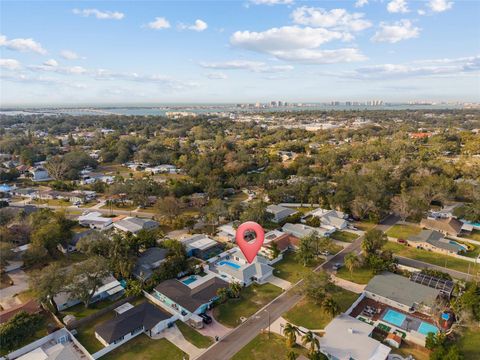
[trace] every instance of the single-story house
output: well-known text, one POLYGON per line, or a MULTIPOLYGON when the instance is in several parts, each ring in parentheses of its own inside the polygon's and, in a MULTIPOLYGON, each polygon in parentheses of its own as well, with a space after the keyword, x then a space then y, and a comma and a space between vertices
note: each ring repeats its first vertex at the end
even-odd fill
POLYGON ((174 322, 172 315, 147 301, 139 305, 132 307, 113 318, 99 325, 95 329, 95 337, 106 347, 111 345, 124 343, 138 335, 144 333, 151 337, 158 334, 174 322))
POLYGON ((192 288, 182 282, 175 279, 166 280, 155 287, 153 295, 165 305, 174 314, 178 313, 187 319, 194 314, 200 314, 205 312, 218 297, 217 293, 218 289, 228 287, 228 283, 218 277, 214 276, 207 281, 203 282, 196 287, 192 288))
MULTIPOLYGON (((124 293, 124 289, 120 283, 117 279, 110 275, 103 279, 103 285, 98 288, 95 292, 91 300, 91 304, 101 300, 109 298, 116 298, 124 293)), ((81 300, 75 299, 70 298, 70 295, 68 291, 63 291, 54 296, 54 300, 57 305, 58 310, 61 311, 81 303, 81 300)))
POLYGON ((34 198, 38 193, 38 189, 30 188, 17 188, 12 190, 12 195, 27 198, 34 198))
POLYGON ((282 227, 282 232, 288 233, 300 239, 304 237, 308 236, 315 232, 319 236, 324 236, 328 237, 337 230, 334 228, 328 229, 321 227, 313 227, 303 224, 299 223, 295 224, 287 223, 282 227))
POLYGON ((430 314, 433 305, 441 293, 441 290, 417 283, 403 276, 387 272, 374 276, 370 281, 364 290, 366 297, 407 312, 412 311, 417 311, 426 314, 430 314))
POLYGON ((29 171, 32 176, 32 180, 35 181, 46 181, 51 180, 50 175, 49 177, 48 171, 44 168, 39 166, 37 167, 33 167, 29 169, 29 171))
POLYGON ((437 231, 431 230, 422 230, 419 234, 410 236, 407 240, 410 245, 423 248, 429 250, 440 253, 449 254, 457 254, 460 252, 468 250, 468 247, 461 244, 455 241, 451 240, 445 238, 443 234, 437 231))
POLYGON ((379 341, 372 338, 371 335, 375 327, 345 314, 341 314, 332 320, 325 328, 325 333, 320 340, 320 351, 330 359, 343 359, 348 360, 352 359, 359 360, 386 360, 391 350, 388 346, 384 345, 379 341))
POLYGON ((420 225, 423 228, 438 231, 446 235, 458 236, 460 234, 463 224, 462 222, 455 218, 451 217, 452 218, 447 218, 443 219, 441 218, 437 219, 433 218, 426 218, 421 220, 420 225))
POLYGON ((285 207, 278 205, 268 205, 266 209, 267 212, 273 215, 272 221, 276 223, 278 223, 286 219, 290 216, 295 214, 299 212, 298 211, 285 207))
POLYGON ((259 252, 259 254, 267 258, 272 260, 271 247, 275 243, 281 254, 290 249, 296 249, 300 242, 300 239, 289 233, 287 233, 277 230, 272 230, 265 234, 264 242, 259 252))
POLYGON ((133 217, 127 217, 114 223, 114 227, 119 231, 128 232, 135 234, 142 230, 152 230, 158 228, 159 224, 155 220, 133 217))
POLYGON ((319 218, 321 226, 326 228, 333 227, 340 230, 347 228, 348 224, 347 220, 345 220, 346 214, 342 212, 335 210, 331 210, 319 208, 314 210, 307 213, 305 217, 306 218, 310 216, 319 218))
POLYGON ((113 218, 104 217, 100 212, 90 212, 79 216, 78 221, 81 226, 89 227, 92 229, 105 230, 111 228, 113 223, 113 218))
POLYGON ((144 281, 150 278, 153 273, 153 270, 159 267, 161 263, 165 260, 168 254, 168 250, 163 248, 153 247, 146 250, 141 254, 136 263, 135 267, 133 271, 133 275, 140 280, 144 281))
POLYGON ((217 228, 218 232, 217 231, 217 236, 220 241, 233 242, 235 242, 236 234, 236 230, 234 222, 233 222, 226 224, 222 225, 217 228))
POLYGON ((77 250, 76 246, 80 239, 93 233, 94 232, 93 228, 79 233, 74 233, 71 238, 68 242, 59 244, 58 248, 61 252, 65 254, 73 252, 77 250))
POLYGON ((216 261, 214 270, 223 277, 231 281, 239 282, 245 286, 247 286, 254 282, 261 284, 266 282, 269 277, 272 276, 274 268, 268 265, 268 260, 262 256, 258 255, 255 258, 252 263, 248 263, 240 249, 237 247, 221 254, 218 261, 216 261))
POLYGON ((191 256, 196 257, 202 259, 207 259, 212 257, 219 253, 221 253, 223 249, 223 245, 203 234, 198 234, 182 239, 181 242, 186 246, 187 256, 191 256))
POLYGON ((144 171, 149 172, 153 174, 165 173, 176 174, 181 172, 181 170, 176 167, 176 166, 168 164, 164 164, 153 167, 146 167, 144 171))

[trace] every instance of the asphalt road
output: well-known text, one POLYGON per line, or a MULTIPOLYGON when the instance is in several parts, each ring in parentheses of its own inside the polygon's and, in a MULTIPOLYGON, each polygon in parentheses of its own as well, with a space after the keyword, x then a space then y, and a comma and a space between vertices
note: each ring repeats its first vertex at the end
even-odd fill
MULTIPOLYGON (((269 322, 273 322, 290 309, 301 300, 302 296, 296 293, 296 289, 303 282, 301 281, 294 286, 282 294, 224 337, 223 339, 213 345, 200 356, 195 359, 202 360, 226 360, 232 357, 247 344, 256 337, 259 332, 267 327, 269 322)), ((321 268, 331 271, 333 265, 337 262, 343 263, 345 255, 353 251, 361 252, 362 235, 354 242, 348 246, 339 253, 326 261, 315 269, 316 272, 321 268)), ((388 216, 375 228, 385 231, 399 220, 393 216, 388 216)))

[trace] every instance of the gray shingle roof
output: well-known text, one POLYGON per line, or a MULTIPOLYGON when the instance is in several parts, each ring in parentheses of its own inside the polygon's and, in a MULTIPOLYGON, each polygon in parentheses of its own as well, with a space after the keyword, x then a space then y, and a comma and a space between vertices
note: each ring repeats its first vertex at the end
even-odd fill
POLYGON ((148 302, 145 302, 101 324, 95 328, 95 332, 103 338, 109 344, 136 329, 143 327, 148 330, 152 328, 161 321, 171 318, 172 315, 160 309, 148 302))

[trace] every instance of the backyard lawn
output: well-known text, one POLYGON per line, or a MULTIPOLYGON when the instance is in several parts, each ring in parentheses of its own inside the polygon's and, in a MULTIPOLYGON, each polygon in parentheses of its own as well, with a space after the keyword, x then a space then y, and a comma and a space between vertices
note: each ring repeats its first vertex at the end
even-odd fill
POLYGON ((273 265, 275 269, 273 274, 278 277, 288 281, 294 283, 303 278, 306 274, 310 272, 320 264, 323 260, 320 259, 311 265, 313 266, 304 267, 295 257, 295 252, 287 252, 283 254, 283 259, 277 263, 273 265))
POLYGON ((475 360, 480 359, 480 327, 476 327, 475 329, 470 329, 463 334, 459 341, 458 345, 460 349, 464 356, 464 360, 475 360))
POLYGON ((213 312, 215 319, 224 325, 231 327, 235 327, 241 323, 240 317, 248 318, 265 305, 279 295, 283 291, 278 287, 268 283, 263 285, 253 284, 246 288, 242 289, 241 295, 239 299, 230 299, 214 308, 213 312))
POLYGON ((419 234, 422 230, 419 226, 407 224, 397 224, 392 227, 386 232, 387 236, 397 238, 404 239, 408 239, 410 236, 419 234))
POLYGON ((197 331, 188 325, 181 321, 176 321, 176 325, 179 329, 187 341, 199 348, 206 348, 210 346, 213 342, 212 338, 201 334, 197 331))
POLYGON ((141 334, 124 344, 118 348, 102 357, 105 360, 150 360, 159 359, 178 360, 189 359, 188 355, 166 339, 156 339, 156 340, 149 338, 146 334, 141 334))
POLYGON ((366 267, 361 267, 353 270, 353 271, 352 275, 349 270, 344 266, 337 271, 336 276, 340 278, 354 282, 360 284, 366 284, 373 278, 374 274, 372 270, 366 267))
POLYGON ((363 231, 367 231, 375 227, 377 224, 373 222, 363 221, 358 221, 353 223, 353 225, 358 229, 363 231))
POLYGON ((249 343, 238 352, 231 360, 249 360, 253 359, 258 360, 283 360, 287 359, 287 354, 291 351, 295 352, 298 355, 307 355, 307 350, 299 345, 295 345, 292 349, 287 347, 285 338, 275 333, 271 333, 270 336, 267 334, 259 334, 249 343))
POLYGON ((480 241, 480 231, 478 230, 473 230, 470 234, 463 235, 461 236, 473 240, 480 241))
MULTIPOLYGON (((317 305, 308 299, 304 299, 297 304, 289 311, 284 316, 285 319, 298 326, 302 326, 312 330, 317 330, 324 329, 328 323, 332 320, 332 316, 324 311, 320 305, 317 305)), ((359 295, 343 289, 339 287, 335 287, 330 293, 339 306, 341 313, 347 310, 359 296, 359 295)))
POLYGON ((353 242, 360 236, 358 235, 350 232, 344 231, 336 231, 330 236, 331 238, 339 241, 352 243, 353 242))
POLYGON ((469 272, 469 264, 472 271, 474 264, 467 261, 449 256, 429 251, 422 250, 391 242, 388 242, 384 247, 384 249, 393 251, 397 255, 421 261, 435 265, 466 273, 469 272))

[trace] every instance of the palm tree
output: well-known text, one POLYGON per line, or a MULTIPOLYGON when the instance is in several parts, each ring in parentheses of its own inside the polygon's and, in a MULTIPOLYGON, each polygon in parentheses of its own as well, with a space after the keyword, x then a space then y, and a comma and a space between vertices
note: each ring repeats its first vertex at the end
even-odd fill
POLYGON ((299 334, 299 330, 295 325, 288 323, 284 327, 283 331, 283 335, 287 338, 287 346, 291 348, 295 345, 296 341, 297 334, 299 334))
POLYGON ((322 304, 324 310, 333 317, 339 313, 340 311, 339 307, 336 301, 331 297, 326 297, 328 298, 325 298, 322 304))
POLYGON ((226 288, 219 288, 217 291, 217 295, 219 299, 219 300, 222 304, 228 297, 228 289, 226 288))
POLYGON ((309 360, 328 360, 328 358, 323 354, 319 351, 315 351, 314 353, 310 353, 308 357, 309 360))
POLYGON ((351 279, 353 276, 353 270, 359 267, 360 265, 360 260, 358 256, 353 252, 351 252, 345 256, 344 261, 345 265, 348 269, 350 271, 351 279))
POLYGON ((232 282, 229 286, 229 290, 232 297, 237 298, 241 295, 240 294, 242 287, 240 283, 235 281, 236 282, 232 282))
POLYGON ((305 347, 306 346, 310 343, 309 350, 309 354, 313 354, 320 348, 320 344, 318 339, 316 335, 311 331, 308 332, 302 336, 302 343, 305 347))

